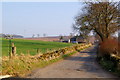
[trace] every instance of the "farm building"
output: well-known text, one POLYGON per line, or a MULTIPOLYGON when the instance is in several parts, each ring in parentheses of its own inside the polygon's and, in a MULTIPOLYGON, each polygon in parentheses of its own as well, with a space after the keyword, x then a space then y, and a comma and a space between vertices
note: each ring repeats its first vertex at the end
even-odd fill
POLYGON ((83 43, 87 41, 82 37, 79 37, 75 36, 71 38, 70 37, 70 42, 73 43, 83 43))
POLYGON ((63 36, 62 42, 71 43, 81 43, 85 42, 85 39, 82 37, 76 37, 78 36, 71 37, 67 36, 63 36))
POLYGON ((72 37, 68 36, 63 36, 62 41, 63 42, 70 43, 70 38, 72 37))
POLYGON ((86 39, 82 38, 84 37, 79 36, 69 37, 70 36, 65 37, 67 36, 63 37, 62 42, 71 43, 83 43, 87 42, 94 43, 95 41, 95 37, 94 36, 90 36, 86 39))

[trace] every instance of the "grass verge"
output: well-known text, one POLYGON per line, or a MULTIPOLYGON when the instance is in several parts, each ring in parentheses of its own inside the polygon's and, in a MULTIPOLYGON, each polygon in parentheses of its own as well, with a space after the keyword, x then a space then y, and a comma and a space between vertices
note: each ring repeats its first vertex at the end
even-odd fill
POLYGON ((4 59, 2 63, 2 75, 12 75, 16 77, 23 77, 27 74, 28 74, 33 70, 37 68, 41 68, 53 63, 63 59, 72 55, 78 51, 84 50, 85 49, 93 45, 89 44, 81 44, 83 45, 78 45, 62 49, 48 54, 48 53, 41 55, 43 56, 36 55, 38 56, 31 56, 30 54, 28 55, 23 55, 14 57, 11 59, 10 60, 4 59), (54 53, 54 57, 53 55, 54 53), (50 58, 51 57, 53 58, 50 58))
POLYGON ((30 60, 29 57, 25 57, 27 58, 23 57, 20 59, 16 59, 8 61, 4 61, 3 63, 3 67, 2 65, 3 68, 3 72, 2 70, 3 73, 1 74, 6 75, 7 74, 8 75, 12 75, 18 77, 23 77, 27 75, 25 74, 28 74, 33 70, 37 68, 42 68, 48 65, 63 59, 72 55, 76 53, 78 51, 74 51, 74 52, 67 54, 64 55, 55 59, 54 59, 47 61, 43 61, 38 59, 30 60))
MULTIPOLYGON (((108 60, 104 58, 102 58, 99 62, 99 63, 103 69, 105 69, 107 71, 112 73, 113 74, 118 76, 119 78, 120 76, 120 69, 119 71, 116 67, 118 66, 115 65, 115 61, 108 60)), ((120 63, 119 62, 119 64, 120 64, 120 63)))

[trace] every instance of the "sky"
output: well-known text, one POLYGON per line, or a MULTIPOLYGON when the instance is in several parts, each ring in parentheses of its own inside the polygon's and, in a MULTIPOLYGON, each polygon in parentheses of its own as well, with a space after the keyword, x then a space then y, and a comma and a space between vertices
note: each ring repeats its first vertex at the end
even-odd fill
POLYGON ((78 2, 3 2, 2 5, 2 33, 9 34, 15 34, 22 35, 26 37, 32 37, 33 33, 35 35, 40 34, 38 35, 43 36, 43 34, 46 34, 48 36, 54 36, 65 35, 69 35, 72 31, 73 33, 72 26, 73 22, 74 24, 74 19, 77 14, 80 13, 80 12, 82 8, 82 3, 78 2))

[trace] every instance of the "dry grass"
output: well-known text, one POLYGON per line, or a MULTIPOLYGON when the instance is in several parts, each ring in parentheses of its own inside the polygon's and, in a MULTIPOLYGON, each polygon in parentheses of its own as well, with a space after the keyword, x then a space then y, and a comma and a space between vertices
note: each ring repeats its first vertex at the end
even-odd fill
POLYGON ((2 75, 7 75, 20 76, 24 76, 34 69, 40 67, 38 68, 44 67, 61 59, 65 59, 64 58, 69 56, 77 52, 75 51, 78 50, 82 50, 86 48, 91 46, 92 45, 83 44, 82 45, 78 45, 70 47, 67 47, 59 50, 44 54, 40 55, 42 54, 38 54, 34 56, 28 54, 24 55, 24 54, 14 57, 13 58, 9 60, 9 59, 8 57, 4 57, 3 59, 2 66, 2 75), (62 55, 61 53, 62 51, 62 55))

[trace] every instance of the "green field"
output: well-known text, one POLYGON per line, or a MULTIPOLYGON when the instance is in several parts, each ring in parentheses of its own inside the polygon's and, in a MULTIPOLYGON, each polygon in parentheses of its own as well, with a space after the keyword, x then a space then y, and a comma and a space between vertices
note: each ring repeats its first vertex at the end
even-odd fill
MULTIPOLYGON (((22 53, 25 54, 29 54, 33 55, 37 54, 37 49, 39 48, 41 53, 45 53, 48 49, 49 52, 49 50, 53 50, 65 47, 70 46, 73 44, 67 43, 54 42, 40 41, 36 40, 32 40, 18 39, 12 39, 12 41, 15 45, 17 48, 17 53, 18 55, 22 53)), ((9 50, 9 40, 8 39, 0 39, 0 42, 2 40, 2 56, 8 56, 9 50)))

